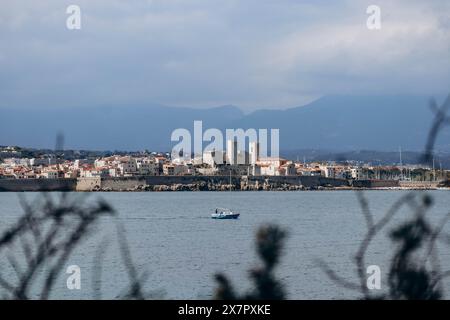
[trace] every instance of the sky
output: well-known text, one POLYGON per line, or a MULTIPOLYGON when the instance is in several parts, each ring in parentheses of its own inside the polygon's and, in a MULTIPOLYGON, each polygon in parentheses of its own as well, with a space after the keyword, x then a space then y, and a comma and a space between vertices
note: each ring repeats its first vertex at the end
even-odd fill
POLYGON ((19 108, 60 107, 145 104, 158 104, 174 106, 209 107, 232 104, 249 111, 261 108, 287 108, 302 105, 326 95, 384 95, 399 94, 442 95, 450 92, 450 1, 446 0, 366 0, 343 1, 243 0, 71 0, 9 1, 1 0, 0 5, 0 106, 19 108), (66 28, 67 7, 74 4, 81 8, 81 30, 70 30, 66 28), (375 4, 381 8, 381 30, 369 30, 366 25, 368 6, 375 4))

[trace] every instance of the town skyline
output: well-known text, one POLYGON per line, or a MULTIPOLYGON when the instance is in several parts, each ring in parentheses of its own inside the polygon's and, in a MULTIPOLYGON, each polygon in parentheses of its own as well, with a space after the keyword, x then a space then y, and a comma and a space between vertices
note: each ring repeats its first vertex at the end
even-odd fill
POLYGON ((79 191, 164 191, 196 190, 227 190, 231 188, 231 175, 240 179, 240 190, 271 190, 279 188, 286 190, 293 190, 328 187, 341 189, 366 187, 371 188, 438 188, 439 182, 448 178, 450 172, 440 165, 436 169, 434 156, 431 165, 414 165, 404 162, 400 150, 400 163, 386 165, 360 162, 352 160, 330 161, 309 161, 289 160, 278 156, 267 156, 261 151, 259 142, 249 142, 249 149, 239 144, 237 140, 227 140, 226 150, 204 150, 202 154, 191 157, 171 157, 170 153, 147 152, 122 154, 114 153, 101 155, 77 152, 70 157, 65 154, 63 150, 39 154, 13 147, 0 147, 0 176, 2 188, 11 191, 22 184, 13 181, 29 181, 20 187, 30 191, 38 187, 46 188, 41 179, 46 179, 55 185, 56 190, 63 190, 67 188, 79 191), (213 187, 197 180, 202 177, 208 181, 216 181, 213 187), (230 182, 226 185, 222 179, 229 174, 230 182), (171 177, 181 177, 176 184, 171 177), (248 179, 253 180, 253 184, 248 185, 248 179), (160 183, 155 185, 155 179, 160 183))

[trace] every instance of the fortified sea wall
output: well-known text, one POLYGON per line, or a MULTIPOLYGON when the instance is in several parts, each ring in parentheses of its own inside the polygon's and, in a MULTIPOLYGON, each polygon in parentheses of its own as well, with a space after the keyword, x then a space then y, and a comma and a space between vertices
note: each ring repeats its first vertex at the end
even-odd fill
POLYGON ((404 188, 413 189, 431 189, 439 187, 441 183, 437 181, 402 181, 400 182, 399 183, 400 187, 404 188))
POLYGON ((0 192, 4 191, 18 192, 25 191, 75 191, 77 183, 77 179, 60 179, 0 179, 0 192))
MULTIPOLYGON (((54 179, 0 179, 0 191, 12 191, 16 192, 25 191, 139 191, 202 191, 206 190, 217 191, 230 190, 230 176, 138 176, 137 177, 103 178, 54 179)), ((397 181, 367 180, 350 181, 343 179, 338 179, 315 176, 232 176, 231 181, 231 189, 236 190, 296 190, 326 188, 382 188, 403 186, 397 181)))
MULTIPOLYGON (((139 177, 101 178, 55 179, 0 179, 0 191, 10 191, 14 192, 29 191, 123 191, 146 190, 150 191, 181 190, 228 190, 230 187, 230 176, 137 176, 139 177)), ((348 180, 327 178, 323 177, 291 176, 233 176, 231 179, 231 185, 234 190, 264 190, 289 189, 289 187, 294 190, 305 188, 330 187, 349 187, 348 180)))
MULTIPOLYGON (((210 190, 212 191, 229 190, 230 186, 230 176, 141 176, 139 177, 104 178, 100 180, 97 178, 78 178, 77 191, 84 191, 100 190, 104 191, 131 191, 136 190, 163 191, 210 190)), ((233 176, 231 179, 231 188, 235 190, 266 190, 289 189, 295 190, 303 188, 330 187, 349 187, 348 180, 321 177, 291 176, 233 176)))
POLYGON ((350 182, 351 186, 355 188, 396 188, 400 187, 400 182, 397 180, 354 180, 350 182))

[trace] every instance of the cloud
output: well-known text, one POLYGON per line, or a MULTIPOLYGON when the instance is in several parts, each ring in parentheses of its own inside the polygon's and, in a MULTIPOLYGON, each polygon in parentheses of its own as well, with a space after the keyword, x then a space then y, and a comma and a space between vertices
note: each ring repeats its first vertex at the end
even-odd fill
POLYGON ((295 106, 327 94, 341 93, 352 94, 443 94, 450 86, 450 6, 448 1, 378 1, 382 15, 382 30, 370 32, 366 27, 366 8, 372 1, 344 1, 331 4, 327 1, 253 0, 160 0, 127 2, 118 0, 76 1, 51 0, 35 2, 19 0, 3 4, 0 14, 0 105, 15 106, 58 106, 151 103, 184 106, 206 106, 233 104, 247 108, 295 106), (65 9, 70 4, 78 4, 82 11, 82 29, 78 31, 67 30, 65 9))
POLYGON ((330 17, 330 24, 316 24, 299 31, 295 31, 276 42, 270 43, 264 52, 267 60, 271 57, 267 70, 282 71, 279 75, 291 83, 301 81, 303 85, 313 91, 322 90, 328 93, 411 93, 422 93, 441 92, 448 90, 450 63, 449 49, 450 45, 450 31, 441 27, 438 14, 430 12, 419 6, 394 7, 387 4, 381 8, 387 15, 380 31, 369 31, 353 21, 337 21, 330 17))

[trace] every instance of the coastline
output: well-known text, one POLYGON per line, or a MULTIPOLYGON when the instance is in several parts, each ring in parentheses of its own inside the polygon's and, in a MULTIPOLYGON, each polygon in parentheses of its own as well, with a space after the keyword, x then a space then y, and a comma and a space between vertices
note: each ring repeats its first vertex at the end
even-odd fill
POLYGON ((66 191, 79 192, 182 192, 213 191, 217 192, 236 191, 322 191, 389 190, 450 190, 450 182, 424 181, 370 180, 350 180, 338 179, 315 176, 236 176, 232 177, 230 185, 229 177, 221 176, 136 176, 132 177, 114 178, 38 179, 0 179, 0 192, 62 192, 66 191))

